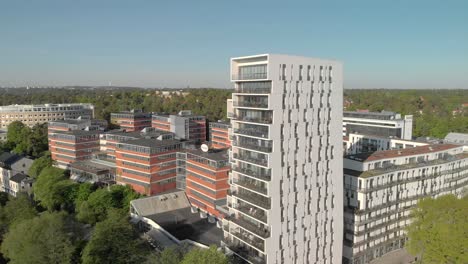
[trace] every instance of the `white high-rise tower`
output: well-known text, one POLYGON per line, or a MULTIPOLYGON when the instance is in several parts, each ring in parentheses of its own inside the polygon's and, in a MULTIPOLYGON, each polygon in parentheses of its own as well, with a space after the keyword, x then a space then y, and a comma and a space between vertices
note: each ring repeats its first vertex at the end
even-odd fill
POLYGON ((342 109, 342 64, 336 61, 284 55, 265 54, 231 59, 231 79, 235 86, 235 91, 232 96, 232 113, 228 113, 231 118, 233 144, 231 152, 232 170, 230 177, 231 188, 227 199, 230 215, 224 223, 224 242, 226 247, 251 263, 342 263, 343 222, 342 109))

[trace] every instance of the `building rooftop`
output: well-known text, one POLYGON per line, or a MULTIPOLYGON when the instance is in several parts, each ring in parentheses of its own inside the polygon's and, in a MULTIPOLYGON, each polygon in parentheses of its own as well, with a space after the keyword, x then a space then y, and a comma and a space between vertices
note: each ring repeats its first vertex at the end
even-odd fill
POLYGON ((190 239, 191 240, 208 246, 213 244, 219 246, 223 237, 223 232, 221 228, 218 228, 216 223, 210 223, 207 218, 201 218, 199 213, 192 213, 190 206, 183 208, 148 216, 147 217, 154 221, 167 231, 180 240, 190 239))
POLYGON ((468 145, 468 133, 458 133, 450 132, 444 139, 444 140, 446 143, 459 144, 464 145, 468 145))
POLYGON ((454 148, 459 147, 459 146, 451 144, 436 144, 434 145, 418 146, 418 147, 402 149, 394 150, 381 151, 366 153, 353 154, 345 156, 345 158, 352 160, 363 162, 375 161, 380 160, 399 157, 418 155, 442 151, 454 148))
POLYGON ((26 174, 20 173, 18 173, 16 174, 10 178, 10 181, 17 182, 15 183, 20 183, 24 180, 29 178, 26 174))
POLYGON ((364 178, 366 178, 396 171, 416 168, 447 163, 466 158, 468 158, 468 153, 465 152, 460 154, 454 155, 449 155, 445 158, 432 160, 428 161, 420 161, 413 163, 398 165, 391 164, 391 165, 387 167, 364 171, 360 171, 349 169, 344 168, 344 174, 364 178))
POLYGON ((114 169, 116 167, 109 166, 103 163, 104 162, 99 163, 92 160, 87 160, 83 161, 77 161, 70 164, 70 167, 79 170, 94 174, 102 174, 114 169))
POLYGON ((81 124, 91 122, 91 120, 85 119, 66 119, 62 120, 59 120, 47 122, 50 124, 55 123, 72 124, 81 124))
POLYGON ((0 111, 15 111, 29 109, 27 110, 32 110, 38 108, 38 109, 43 108, 41 109, 48 108, 53 108, 57 107, 60 108, 52 111, 77 110, 75 109, 66 109, 66 107, 73 107, 82 106, 82 108, 92 109, 95 107, 91 104, 87 103, 71 103, 69 104, 47 104, 27 105, 17 105, 19 104, 14 105, 0 106, 0 111))
POLYGON ((227 150, 210 150, 207 152, 203 152, 202 150, 198 149, 187 149, 186 152, 195 155, 202 157, 209 160, 218 161, 228 161, 229 159, 228 153, 227 150))
POLYGON ((376 119, 379 120, 394 120, 401 119, 401 115, 394 112, 389 111, 375 112, 366 112, 348 111, 344 111, 343 113, 343 117, 356 118, 376 119))
POLYGON ((55 134, 62 134, 78 136, 87 135, 92 135, 99 134, 102 132, 98 130, 73 130, 71 131, 59 131, 52 133, 55 134))
POLYGON ((3 152, 5 153, 0 154, 0 166, 5 165, 10 166, 15 162, 22 158, 23 157, 16 154, 8 152, 3 152))
POLYGON ((181 143, 181 141, 179 140, 175 140, 171 139, 165 140, 152 139, 144 138, 139 138, 141 139, 137 139, 126 141, 119 144, 135 145, 138 146, 153 148, 151 147, 154 147, 169 146, 181 143))

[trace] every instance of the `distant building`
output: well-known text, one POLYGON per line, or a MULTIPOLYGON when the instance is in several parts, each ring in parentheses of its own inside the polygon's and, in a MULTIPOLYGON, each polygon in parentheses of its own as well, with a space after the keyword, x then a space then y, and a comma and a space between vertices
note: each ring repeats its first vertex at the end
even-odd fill
POLYGON ((463 145, 468 146, 468 134, 466 133, 458 133, 450 132, 452 133, 448 133, 446 137, 444 138, 444 142, 447 143, 463 145))
POLYGON ((410 214, 420 199, 426 197, 436 197, 446 194, 453 194, 461 198, 463 190, 468 187, 468 152, 464 151, 464 147, 450 144, 438 144, 410 148, 349 155, 344 158, 344 223, 345 231, 344 240, 343 263, 364 264, 379 258, 385 254, 403 248, 407 240, 405 229, 411 221, 410 214))
POLYGON ((0 142, 4 142, 7 141, 7 131, 5 130, 0 130, 0 142))
POLYGON ((20 121, 30 127, 34 126, 36 124, 45 123, 58 120, 69 119, 74 119, 81 117, 84 119, 91 119, 94 115, 94 106, 91 104, 44 104, 42 105, 18 105, 0 106, 0 129, 7 129, 8 125, 14 121, 20 121))
POLYGON ((101 131, 96 130, 92 131, 80 130, 73 130, 71 131, 58 131, 50 133, 48 138, 49 140, 49 150, 51 153, 52 160, 56 161, 59 168, 68 169, 70 164, 76 161, 91 159, 94 152, 99 151, 99 136, 101 131))
POLYGON ((199 115, 193 115, 190 110, 184 110, 175 115, 153 114, 152 119, 152 127, 158 129, 174 133, 178 138, 192 141, 197 143, 201 143, 207 141, 206 134, 206 117, 199 115))
POLYGON ((153 139, 138 139, 125 141, 117 143, 115 148, 117 183, 127 185, 131 185, 134 190, 142 194, 149 195, 154 195, 177 188, 176 187, 176 158, 177 152, 184 148, 184 143, 179 140, 160 138, 153 139))
POLYGON ((33 179, 27 176, 28 171, 32 164, 33 160, 19 155, 7 152, 3 152, 5 153, 0 154, 0 190, 9 194, 16 197, 19 192, 31 193, 32 183, 33 185, 33 179))
POLYGON ((388 137, 393 137, 410 140, 412 139, 412 131, 413 115, 407 115, 402 118, 400 114, 385 111, 379 112, 367 112, 359 111, 355 112, 345 111, 343 114, 343 136, 347 136, 351 133, 388 137))
POLYGON ((212 147, 216 149, 225 149, 230 147, 231 145, 231 141, 229 138, 229 131, 231 127, 230 123, 227 123, 219 121, 217 122, 210 122, 209 125, 209 131, 211 146, 212 147))
POLYGON ((82 130, 100 130, 102 131, 106 129, 108 125, 106 120, 88 119, 76 118, 78 119, 70 119, 60 120, 48 122, 48 134, 55 132, 63 131, 82 130))
POLYGON ((147 127, 151 127, 151 113, 146 113, 139 110, 130 110, 132 111, 127 111, 116 113, 111 113, 111 124, 116 125, 123 129, 130 132, 135 131, 140 131, 147 127))

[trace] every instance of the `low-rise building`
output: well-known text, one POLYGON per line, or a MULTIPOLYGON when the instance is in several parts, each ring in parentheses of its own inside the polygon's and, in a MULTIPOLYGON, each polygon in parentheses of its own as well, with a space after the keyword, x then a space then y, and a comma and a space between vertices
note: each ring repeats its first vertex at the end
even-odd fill
POLYGON ((94 158, 89 160, 77 161, 70 164, 70 179, 74 180, 78 182, 83 182, 96 183, 101 184, 110 185, 115 183, 116 167, 115 162, 109 161, 94 158))
POLYGON ((448 133, 446 137, 444 138, 444 142, 447 143, 452 144, 456 144, 468 146, 468 133, 458 133, 450 132, 452 133, 448 133))
POLYGON ((56 161, 59 168, 68 169, 70 164, 76 161, 91 159, 94 152, 99 151, 99 136, 101 131, 96 130, 92 131, 82 130, 73 130, 71 131, 57 131, 49 134, 49 150, 51 153, 52 160, 56 161))
POLYGON ((387 253, 398 250, 403 248, 407 239, 405 233, 405 227, 411 222, 410 213, 422 197, 436 197, 446 194, 462 195, 463 189, 468 186, 468 153, 463 146, 448 144, 438 144, 402 149, 373 152, 349 155, 344 157, 344 225, 345 229, 343 254, 345 263, 361 264, 366 263, 378 258, 387 253))
POLYGON ((91 119, 94 115, 94 106, 91 104, 83 104, 52 104, 30 105, 18 105, 0 106, 0 129, 7 129, 8 125, 14 121, 20 121, 30 127, 34 126, 36 124, 45 123, 58 120, 69 119, 75 119, 81 117, 84 119, 91 119))
POLYGON ((220 219, 224 218, 223 213, 218 210, 217 207, 226 205, 227 192, 229 188, 228 182, 230 167, 229 158, 226 150, 213 150, 209 151, 195 150, 186 150, 186 193, 192 205, 206 214, 220 219))
POLYGON ((144 138, 140 139, 126 141, 117 143, 115 150, 116 164, 117 183, 127 185, 131 185, 134 190, 142 194, 149 195, 154 195, 177 188, 176 187, 176 158, 177 152, 184 148, 184 142, 172 139, 165 139, 160 137, 155 139, 148 139, 144 138))
POLYGON ((130 132, 133 131, 140 131, 147 127, 151 127, 151 113, 146 113, 141 110, 132 110, 130 111, 125 111, 117 113, 111 113, 111 124, 116 125, 123 129, 130 132))
POLYGON ((210 122, 209 125, 209 133, 210 137, 211 147, 217 149, 225 149, 230 148, 231 144, 231 141, 229 137, 231 125, 228 123, 219 121, 217 122, 210 122))
POLYGON ((0 191, 5 192, 11 195, 16 197, 18 193, 23 192, 30 193, 33 183, 33 179, 32 179, 26 175, 30 167, 32 166, 33 160, 19 155, 7 152, 5 152, 0 155, 0 191))

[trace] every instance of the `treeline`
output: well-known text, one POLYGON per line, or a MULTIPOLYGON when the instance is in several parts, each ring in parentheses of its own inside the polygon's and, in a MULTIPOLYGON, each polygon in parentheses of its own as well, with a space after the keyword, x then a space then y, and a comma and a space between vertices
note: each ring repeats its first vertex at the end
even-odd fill
POLYGON ((64 103, 91 103, 95 105, 95 114, 97 118, 105 119, 109 120, 110 113, 115 112, 133 109, 142 109, 148 112, 155 112, 176 113, 182 110, 191 110, 196 114, 204 115, 211 121, 226 119, 226 99, 230 97, 232 91, 223 89, 184 89, 182 93, 176 89, 169 94, 162 94, 160 90, 132 88, 124 89, 107 89, 103 88, 91 89, 78 88, 74 89, 68 88, 42 88, 30 89, 22 88, 6 89, 4 88, 0 90, 0 105, 21 104, 64 103))
POLYGON ((455 132, 468 133, 468 108, 462 105, 468 103, 468 90, 389 90, 385 89, 375 90, 357 90, 345 90, 344 94, 346 110, 354 111, 360 109, 367 109, 371 111, 380 111, 384 110, 397 112, 406 115, 413 115, 413 136, 417 137, 426 136, 441 138, 445 137, 448 132, 455 132))
MULTIPOLYGON (((0 92, 0 104, 4 105, 15 104, 64 103, 94 103, 96 117, 109 120, 110 113, 133 109, 142 109, 149 112, 158 112, 175 113, 181 110, 193 110, 194 113, 204 115, 211 121, 226 119, 226 99, 230 98, 232 90, 220 89, 193 89, 175 90, 168 94, 162 94, 160 90, 154 89, 126 88, 98 88, 94 89, 80 88, 56 88, 30 89, 22 88, 8 89, 2 88, 0 92)), ((413 135, 417 137, 424 136, 443 138, 449 132, 457 132, 468 133, 468 108, 461 105, 468 103, 468 90, 399 90, 379 89, 367 90, 352 89, 344 92, 346 110, 367 109, 371 111, 380 111, 385 110, 398 112, 402 114, 412 114, 414 118, 414 124, 413 135)))

